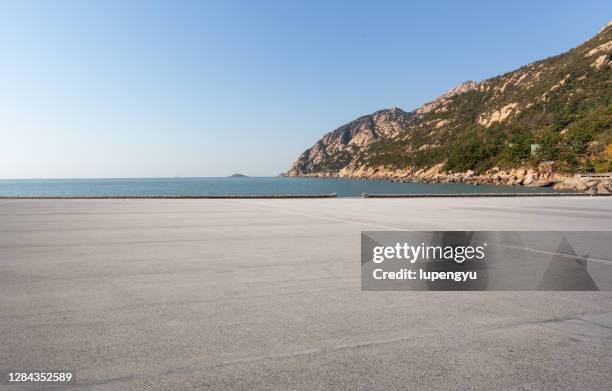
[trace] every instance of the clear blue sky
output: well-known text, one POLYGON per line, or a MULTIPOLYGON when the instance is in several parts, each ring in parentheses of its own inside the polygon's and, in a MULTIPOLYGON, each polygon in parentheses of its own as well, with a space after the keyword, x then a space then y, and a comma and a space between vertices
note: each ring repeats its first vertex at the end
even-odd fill
POLYGON ((275 175, 287 169, 297 156, 325 133, 359 116, 394 105, 410 111, 465 80, 481 80, 571 48, 592 36, 612 17, 612 1, 400 1, 396 2, 322 1, 164 1, 18 1, 0 1, 0 178, 223 176, 237 172, 258 176, 275 175))

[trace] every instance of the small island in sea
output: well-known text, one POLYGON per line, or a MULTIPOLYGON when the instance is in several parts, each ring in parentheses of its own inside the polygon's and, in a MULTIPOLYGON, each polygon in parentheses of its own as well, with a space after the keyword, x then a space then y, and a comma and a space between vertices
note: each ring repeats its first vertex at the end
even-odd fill
POLYGON ((234 177, 232 178, 241 177, 247 177, 249 176, 239 173, 235 173, 229 176, 230 177, 234 177))

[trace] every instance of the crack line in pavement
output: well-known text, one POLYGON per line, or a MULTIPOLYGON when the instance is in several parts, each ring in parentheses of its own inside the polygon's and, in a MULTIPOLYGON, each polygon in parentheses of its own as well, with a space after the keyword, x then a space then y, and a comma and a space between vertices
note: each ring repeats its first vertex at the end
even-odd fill
MULTIPOLYGON (((360 342, 317 348, 307 349, 285 353, 254 356, 245 358, 231 360, 227 360, 214 364, 207 364, 199 366, 178 368, 167 370, 160 373, 157 375, 164 376, 175 374, 181 374, 216 368, 265 360, 274 360, 297 357, 330 352, 348 349, 358 349, 380 344, 385 344, 424 337, 421 334, 420 336, 405 336, 393 338, 360 342)), ((93 379, 80 382, 73 386, 86 386, 136 380, 141 379, 149 378, 155 375, 134 375, 130 376, 112 379, 93 379)))
POLYGON ((596 312, 592 313, 586 313, 570 315, 563 317, 552 318, 532 321, 520 322, 512 324, 501 326, 492 327, 481 329, 484 331, 500 330, 531 325, 534 326, 571 321, 574 320, 579 321, 603 328, 612 329, 612 327, 584 318, 585 316, 592 315, 612 315, 612 312, 596 312))
POLYGON ((513 245, 499 245, 502 247, 516 249, 545 255, 558 256, 563 257, 574 260, 589 261, 606 264, 612 264, 612 261, 597 258, 585 257, 574 255, 561 253, 545 250, 536 249, 528 247, 517 246, 513 245))
MULTIPOLYGON (((420 335, 402 336, 398 337, 342 344, 325 347, 307 349, 290 352, 255 356, 231 360, 227 360, 214 364, 205 364, 203 365, 170 369, 156 374, 159 376, 164 376, 194 372, 202 370, 249 363, 258 361, 267 360, 289 359, 296 357, 313 355, 349 349, 359 349, 372 346, 416 339, 421 339, 425 337, 432 337, 432 335, 424 335, 420 335)), ((583 316, 590 315, 612 314, 609 311, 604 313, 586 313, 560 318, 556 318, 520 323, 506 326, 480 329, 480 331, 487 331, 529 325, 535 325, 572 320, 577 320, 600 327, 611 328, 600 324, 583 319, 583 316)), ((129 381, 150 378, 156 375, 141 374, 109 379, 93 379, 80 382, 73 386, 87 386, 129 381)))

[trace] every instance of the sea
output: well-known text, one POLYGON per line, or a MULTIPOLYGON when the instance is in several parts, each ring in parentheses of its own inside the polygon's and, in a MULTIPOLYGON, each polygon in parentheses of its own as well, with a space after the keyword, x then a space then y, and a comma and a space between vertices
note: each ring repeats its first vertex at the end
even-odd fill
POLYGON ((554 192, 554 189, 487 185, 455 184, 402 183, 379 180, 320 178, 270 177, 230 177, 208 178, 180 178, 60 179, 36 179, 0 180, 0 196, 199 196, 222 195, 300 195, 335 194, 339 197, 361 197, 363 193, 376 194, 430 194, 542 192, 554 192))

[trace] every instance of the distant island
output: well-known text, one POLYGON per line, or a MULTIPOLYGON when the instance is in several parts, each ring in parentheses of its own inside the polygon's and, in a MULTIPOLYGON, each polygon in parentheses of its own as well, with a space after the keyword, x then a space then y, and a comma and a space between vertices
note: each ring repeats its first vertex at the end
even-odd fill
POLYGON ((230 175, 230 177, 248 177, 248 176, 243 174, 237 173, 230 175))

